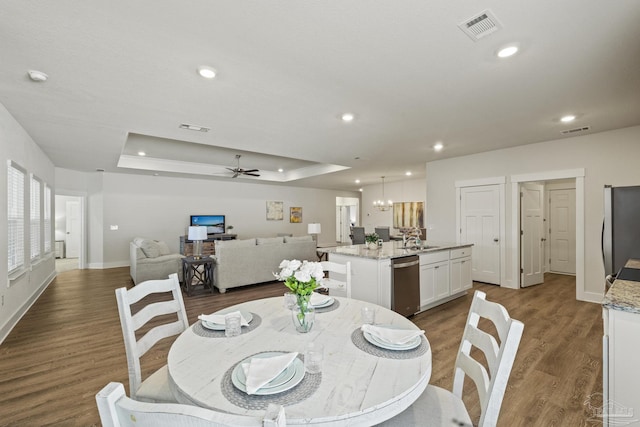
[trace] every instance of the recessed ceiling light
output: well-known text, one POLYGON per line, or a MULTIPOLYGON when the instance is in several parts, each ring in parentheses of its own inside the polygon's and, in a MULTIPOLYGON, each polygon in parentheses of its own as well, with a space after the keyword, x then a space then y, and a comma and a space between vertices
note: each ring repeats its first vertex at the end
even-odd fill
POLYGON ((285 171, 284 170, 283 168, 279 168, 278 171, 279 172, 281 173, 285 171))
POLYGON ((435 151, 441 151, 443 148, 443 144, 441 142, 437 142, 439 143, 436 143, 433 147, 435 151))
POLYGON ((146 152, 142 151, 139 151, 138 154, 140 156, 146 156, 146 152))
POLYGON ((179 128, 182 129, 197 131, 203 132, 207 132, 211 129, 206 127, 196 125, 188 124, 183 123, 179 125, 179 128))
POLYGON ((497 52, 497 56, 500 58, 505 58, 510 57, 514 55, 518 52, 519 48, 515 45, 510 45, 512 46, 508 46, 501 49, 497 52))
POLYGON ((216 70, 211 67, 207 66, 199 66, 197 70, 198 73, 201 77, 209 79, 213 79, 216 75, 216 70))
POLYGON ((357 184, 361 183, 360 182, 360 179, 356 179, 355 182, 357 184))
POLYGON ((344 113, 343 115, 342 113, 341 119, 345 122, 349 122, 353 121, 355 116, 354 115, 353 113, 344 113))
POLYGON ((359 190, 357 191, 363 192, 363 188, 359 188, 359 190))
POLYGON ((567 116, 563 116, 560 120, 564 123, 572 122, 577 117, 574 115, 565 115, 567 116))
POLYGON ((40 71, 34 70, 28 70, 28 74, 31 80, 38 82, 43 82, 47 80, 48 79, 48 75, 40 71))
POLYGON ((406 172, 405 173, 406 176, 411 176, 412 174, 412 172, 410 171, 408 171, 406 172))

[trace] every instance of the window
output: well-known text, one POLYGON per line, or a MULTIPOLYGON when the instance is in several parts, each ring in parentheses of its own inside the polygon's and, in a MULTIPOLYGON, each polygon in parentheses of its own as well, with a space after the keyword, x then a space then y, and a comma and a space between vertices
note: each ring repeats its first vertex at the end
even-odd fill
POLYGON ((44 251, 46 255, 52 251, 51 230, 51 189, 46 183, 44 186, 44 244, 44 251))
POLYGON ((31 175, 30 214, 30 228, 31 258, 32 260, 38 258, 41 254, 40 244, 41 242, 41 198, 40 194, 41 190, 41 183, 35 176, 31 175))
POLYGON ((7 217, 8 221, 8 272, 10 273, 24 267, 24 239, 25 235, 24 224, 24 217, 25 171, 12 161, 8 161, 7 176, 8 188, 7 197, 8 213, 7 217))

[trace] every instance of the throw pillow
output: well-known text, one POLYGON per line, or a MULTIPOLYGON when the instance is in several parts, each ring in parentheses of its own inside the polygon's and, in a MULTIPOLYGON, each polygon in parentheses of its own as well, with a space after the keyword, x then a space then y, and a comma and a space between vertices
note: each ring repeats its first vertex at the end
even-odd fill
POLYGON ((155 241, 149 240, 144 240, 140 246, 147 258, 155 258, 159 256, 160 256, 160 251, 158 245, 155 241))
POLYGON ((171 252, 167 244, 163 241, 156 241, 157 243, 158 248, 160 256, 168 255, 172 253, 171 252))
POLYGON ((284 237, 284 241, 285 243, 294 242, 313 241, 313 237, 310 235, 306 235, 304 236, 300 236, 292 237, 286 236, 284 237))
POLYGON ((256 239, 257 243, 257 245, 267 245, 282 244, 283 242, 283 237, 272 237, 270 238, 258 238, 256 239))

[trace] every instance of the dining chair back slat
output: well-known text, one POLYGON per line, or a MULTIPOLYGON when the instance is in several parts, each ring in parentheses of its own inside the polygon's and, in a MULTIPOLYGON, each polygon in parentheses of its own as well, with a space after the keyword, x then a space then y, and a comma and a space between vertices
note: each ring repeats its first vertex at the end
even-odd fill
POLYGON ((329 289, 329 293, 331 296, 331 289, 338 290, 345 294, 347 298, 351 298, 351 263, 347 262, 343 264, 330 261, 322 261, 321 264, 323 271, 327 272, 328 276, 323 279, 322 286, 329 289), (335 277, 339 274, 339 278, 335 277))
POLYGON ((235 415, 216 411, 192 405, 172 403, 153 403, 136 401, 126 396, 123 384, 112 381, 95 395, 101 422, 103 427, 237 427, 285 427, 286 419, 283 406, 270 404, 263 417, 235 415))
POLYGON ((115 290, 128 365, 130 394, 132 398, 154 402, 158 401, 171 402, 171 397, 166 370, 166 365, 148 378, 147 386, 143 388, 142 373, 140 362, 140 358, 159 341, 165 338, 178 335, 188 328, 188 320, 177 275, 173 273, 165 280, 151 280, 140 283, 131 289, 121 288, 115 290), (171 292, 170 300, 152 302, 146 305, 133 314, 132 305, 138 303, 148 296, 154 294, 171 292), (151 321, 155 322, 157 317, 174 314, 178 320, 172 320, 168 323, 164 318, 160 320, 166 322, 158 325, 154 325, 137 340, 136 333, 151 321))

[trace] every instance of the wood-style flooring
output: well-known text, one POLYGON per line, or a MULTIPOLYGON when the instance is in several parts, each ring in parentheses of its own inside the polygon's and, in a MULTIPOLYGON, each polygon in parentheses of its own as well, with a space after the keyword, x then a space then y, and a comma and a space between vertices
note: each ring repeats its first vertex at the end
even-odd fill
MULTIPOLYGON (((120 381, 128 387, 127 367, 114 292, 119 287, 132 285, 127 268, 101 270, 77 270, 61 273, 22 319, 0 347, 0 426, 91 426, 100 424, 94 396, 109 381, 120 381)), ((525 329, 503 402, 499 426, 572 426, 593 425, 588 418, 593 414, 586 402, 590 395, 602 392, 602 322, 600 305, 575 301, 575 282, 574 277, 548 274, 543 285, 516 291, 474 282, 474 289, 485 290, 488 299, 503 304, 513 317, 524 322, 525 329)), ((451 389, 454 362, 471 299, 471 294, 415 316, 412 320, 427 333, 433 352, 432 384, 451 389)), ((196 322, 198 314, 211 312, 247 300, 282 295, 284 287, 280 282, 229 290, 226 294, 203 294, 184 298, 190 323, 196 322)), ((143 368, 149 373, 164 364, 172 340, 168 338, 143 358, 143 368)), ((479 411, 475 388, 465 388, 465 401, 473 418, 478 419, 479 411)))

